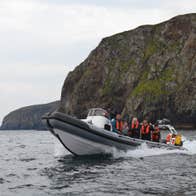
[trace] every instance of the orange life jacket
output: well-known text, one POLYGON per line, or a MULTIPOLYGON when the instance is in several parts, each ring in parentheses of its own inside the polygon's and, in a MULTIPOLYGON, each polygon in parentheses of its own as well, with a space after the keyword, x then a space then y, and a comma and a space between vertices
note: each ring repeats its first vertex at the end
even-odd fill
POLYGON ((157 135, 160 131, 158 127, 155 127, 152 133, 152 134, 157 135))
POLYGON ((175 139, 177 138, 173 137, 171 139, 171 144, 175 145, 173 144, 175 144, 175 139))
POLYGON ((124 130, 123 129, 123 122, 120 120, 116 120, 116 129, 120 131, 124 130))
POLYGON ((148 134, 150 131, 150 126, 148 124, 145 128, 144 125, 142 125, 141 129, 141 133, 144 134, 148 134))
POLYGON ((140 127, 139 126, 139 122, 137 120, 136 124, 132 121, 131 129, 132 127, 132 129, 140 127))
POLYGON ((152 141, 158 141, 159 139, 159 133, 160 131, 158 127, 155 127, 155 128, 152 133, 152 141))
POLYGON ((170 143, 171 142, 172 134, 170 132, 166 137, 166 143, 170 143))

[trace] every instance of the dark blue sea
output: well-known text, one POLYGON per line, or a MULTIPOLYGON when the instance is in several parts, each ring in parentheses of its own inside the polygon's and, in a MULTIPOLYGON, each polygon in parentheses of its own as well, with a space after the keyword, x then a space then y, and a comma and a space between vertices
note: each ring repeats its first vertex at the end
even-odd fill
POLYGON ((92 196, 131 195, 135 196, 146 195, 175 196, 196 195, 196 131, 182 131, 185 140, 184 147, 188 149, 187 151, 177 150, 150 149, 144 145, 136 150, 125 153, 116 151, 112 156, 107 156, 85 157, 81 158, 73 157, 70 153, 66 151, 53 135, 46 131, 0 131, 0 196, 64 196, 69 195, 92 196))

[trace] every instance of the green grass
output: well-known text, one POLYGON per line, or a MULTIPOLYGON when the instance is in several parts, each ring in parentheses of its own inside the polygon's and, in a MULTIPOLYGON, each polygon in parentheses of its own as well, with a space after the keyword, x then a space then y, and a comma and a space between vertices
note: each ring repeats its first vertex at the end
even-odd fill
POLYGON ((172 68, 164 70, 156 79, 150 80, 147 79, 148 73, 147 71, 143 73, 142 78, 141 76, 141 80, 139 83, 131 93, 131 96, 140 96, 149 95, 153 97, 155 97, 163 95, 167 95, 169 92, 166 91, 166 85, 167 83, 172 81, 173 79, 173 72, 172 68))

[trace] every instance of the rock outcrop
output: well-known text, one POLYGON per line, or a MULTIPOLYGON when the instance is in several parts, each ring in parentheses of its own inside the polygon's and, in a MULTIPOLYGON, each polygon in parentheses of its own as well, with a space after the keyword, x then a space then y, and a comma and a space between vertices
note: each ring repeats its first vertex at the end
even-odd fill
POLYGON ((34 105, 21 108, 14 111, 5 116, 3 120, 2 125, 0 128, 0 129, 5 130, 28 130, 30 129, 43 130, 47 128, 42 124, 41 119, 41 118, 45 113, 50 112, 51 112, 57 109, 59 104, 59 101, 57 101, 50 103, 46 104, 34 105))
POLYGON ((73 114, 80 118, 85 116, 87 110, 92 107, 98 107, 109 108, 113 111, 122 111, 123 115, 137 116, 141 119, 146 117, 153 121, 166 117, 170 119, 175 123, 188 123, 195 124, 196 118, 196 14, 179 15, 167 21, 156 25, 151 25, 141 26, 135 29, 117 34, 103 39, 99 45, 91 52, 87 59, 68 74, 63 86, 60 106, 59 110, 69 114, 73 114))

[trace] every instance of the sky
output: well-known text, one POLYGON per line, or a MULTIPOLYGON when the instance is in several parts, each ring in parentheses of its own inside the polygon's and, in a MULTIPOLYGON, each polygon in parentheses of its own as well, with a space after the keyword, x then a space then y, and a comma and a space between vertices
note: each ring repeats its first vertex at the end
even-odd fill
POLYGON ((171 18, 179 14, 196 13, 196 0, 100 0, 0 0, 0 97, 0 123, 5 115, 11 111, 21 107, 29 105, 46 103, 60 99, 61 88, 66 77, 69 71, 73 70, 75 66, 79 65, 98 44, 104 37, 135 28, 141 25, 158 23, 171 18))

